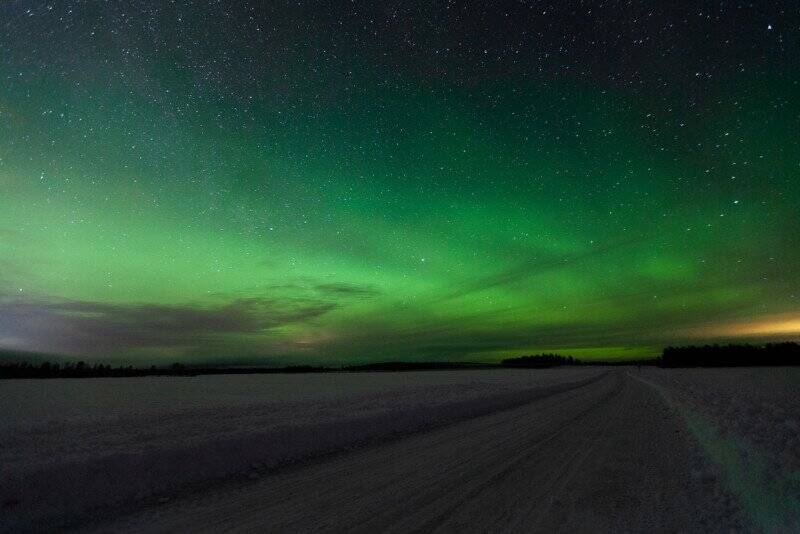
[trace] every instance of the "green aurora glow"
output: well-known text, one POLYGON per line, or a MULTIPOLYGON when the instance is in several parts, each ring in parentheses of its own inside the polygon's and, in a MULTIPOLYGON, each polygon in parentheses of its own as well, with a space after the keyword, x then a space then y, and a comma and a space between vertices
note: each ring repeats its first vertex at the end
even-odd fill
MULTIPOLYGON (((0 182, 0 347, 142 361, 327 362, 382 360, 487 360, 544 350, 590 357, 633 357, 657 353, 664 344, 696 340, 695 328, 800 315, 800 216, 800 78, 787 50, 797 50, 796 27, 785 29, 781 49, 764 27, 731 30, 758 42, 721 59, 709 50, 679 75, 680 58, 665 61, 663 75, 641 74, 638 86, 574 63, 563 54, 533 76, 530 62, 505 71, 458 74, 459 61, 433 60, 418 69, 391 54, 382 65, 375 60, 391 38, 359 39, 327 29, 304 45, 288 31, 309 13, 286 14, 262 42, 243 16, 207 18, 209 40, 232 34, 219 50, 185 35, 203 23, 188 15, 180 24, 161 11, 149 38, 139 13, 120 29, 121 11, 79 6, 76 13, 45 13, 40 5, 32 17, 13 1, 1 7, 0 182), (338 42, 338 56, 328 60, 330 42, 338 42)), ((502 35, 475 36, 495 55, 502 35)))

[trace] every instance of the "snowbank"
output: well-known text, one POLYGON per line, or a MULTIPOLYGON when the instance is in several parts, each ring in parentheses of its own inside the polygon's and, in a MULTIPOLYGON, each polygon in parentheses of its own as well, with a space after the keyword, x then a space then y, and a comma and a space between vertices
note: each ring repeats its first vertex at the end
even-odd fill
POLYGON ((678 405, 695 437, 708 456, 719 466, 728 487, 738 498, 742 507, 759 530, 774 532, 800 532, 800 368, 775 368, 645 369, 640 375, 663 389, 678 405))

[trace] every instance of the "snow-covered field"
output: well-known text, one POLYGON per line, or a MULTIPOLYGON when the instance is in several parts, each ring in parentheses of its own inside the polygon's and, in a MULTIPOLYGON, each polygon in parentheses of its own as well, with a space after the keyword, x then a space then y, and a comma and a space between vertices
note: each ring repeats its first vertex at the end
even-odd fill
POLYGON ((775 368, 707 369, 610 368, 593 367, 543 370, 494 370, 282 375, 236 375, 110 379, 0 381, 0 531, 49 530, 72 524, 105 532, 109 522, 126 531, 215 531, 228 528, 256 531, 317 528, 323 518, 331 531, 356 523, 379 530, 402 524, 412 528, 472 526, 472 530, 584 530, 588 524, 601 531, 800 531, 800 369, 775 368), (309 509, 334 511, 322 518, 308 515, 309 509), (291 463, 294 469, 273 470, 291 463))
POLYGON ((220 375, 214 376, 0 381, 0 464, 2 471, 0 530, 63 525, 99 513, 160 499, 231 477, 345 449, 523 404, 539 396, 592 379, 604 370, 597 368, 530 371, 496 370, 281 375, 220 375))
MULTIPOLYGON (((716 464, 725 484, 737 497, 745 512, 757 527, 763 531, 800 532, 800 368, 776 368, 663 369, 645 368, 639 375, 657 386, 684 416, 687 425, 707 456, 716 464)), ((701 473, 700 476, 716 476, 712 473, 701 473)))

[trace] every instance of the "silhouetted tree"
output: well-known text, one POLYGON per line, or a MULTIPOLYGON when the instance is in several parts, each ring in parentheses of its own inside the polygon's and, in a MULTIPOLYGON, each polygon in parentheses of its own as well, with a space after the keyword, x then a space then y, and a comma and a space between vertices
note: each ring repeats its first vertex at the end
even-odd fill
POLYGON ((800 365, 800 344, 789 342, 782 343, 772 343, 761 346, 745 344, 713 345, 678 347, 667 347, 663 351, 660 363, 662 367, 709 367, 732 366, 777 366, 800 365))
POLYGON ((543 355, 521 356, 523 357, 511 358, 502 360, 501 365, 508 367, 535 368, 543 368, 566 365, 577 365, 582 363, 570 356, 567 357, 555 354, 541 354, 543 355))

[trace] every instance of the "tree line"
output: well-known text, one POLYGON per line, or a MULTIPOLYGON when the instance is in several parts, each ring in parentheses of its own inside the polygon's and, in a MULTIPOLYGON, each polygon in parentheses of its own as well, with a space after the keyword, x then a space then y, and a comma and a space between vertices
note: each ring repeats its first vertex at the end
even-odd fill
POLYGON ((659 363, 663 367, 724 367, 747 366, 793 366, 800 365, 800 344, 793 342, 785 342, 762 345, 740 344, 691 346, 679 347, 668 347, 664 349, 659 363))
POLYGON ((113 377, 166 376, 191 376, 215 374, 260 374, 283 373, 301 373, 325 371, 329 368, 300 365, 275 368, 255 367, 222 368, 196 367, 188 367, 181 363, 174 363, 165 367, 152 366, 143 368, 137 368, 129 365, 114 367, 110 365, 98 364, 91 365, 80 361, 76 363, 67 362, 63 364, 47 362, 35 364, 25 362, 5 364, 0 365, 0 379, 5 378, 90 378, 113 377))
POLYGON ((507 367, 536 368, 544 368, 568 365, 581 365, 583 362, 570 356, 564 356, 556 354, 543 354, 539 355, 532 355, 506 359, 501 361, 501 365, 507 367))
POLYGON ((165 367, 152 366, 144 368, 136 368, 130 365, 113 367, 107 364, 88 364, 84 361, 60 363, 45 362, 38 364, 26 362, 0 364, 0 378, 83 378, 106 377, 161 376, 191 376, 217 374, 253 374, 374 371, 404 371, 497 368, 548 368, 562 366, 593 365, 656 365, 667 368, 685 367, 784 366, 800 365, 800 344, 792 341, 762 345, 739 344, 666 347, 660 357, 647 360, 583 361, 573 357, 554 354, 531 355, 504 359, 499 364, 452 362, 382 362, 333 368, 302 365, 279 367, 189 367, 177 362, 165 367))

